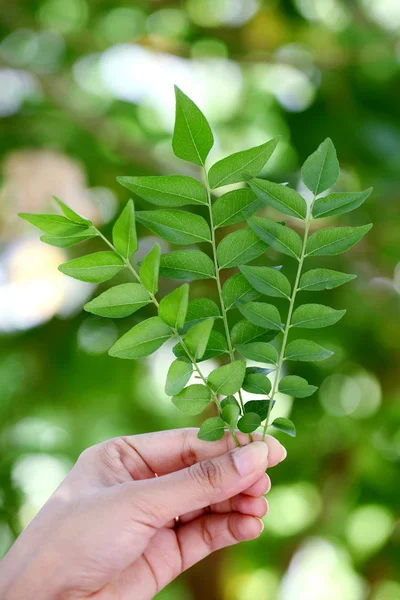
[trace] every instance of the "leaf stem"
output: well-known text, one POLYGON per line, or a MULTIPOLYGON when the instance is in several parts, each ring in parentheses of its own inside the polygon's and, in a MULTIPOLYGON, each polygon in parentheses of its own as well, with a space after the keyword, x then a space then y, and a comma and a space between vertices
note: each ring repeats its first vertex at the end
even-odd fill
POLYGON ((268 411, 263 430, 263 439, 265 439, 267 429, 269 425, 269 420, 273 404, 274 397, 277 391, 286 348, 291 321, 296 297, 299 286, 299 283, 304 261, 306 254, 306 247, 311 219, 311 210, 305 222, 305 228, 300 258, 295 280, 290 301, 287 319, 284 330, 284 334, 280 353, 277 365, 276 374, 270 396, 270 404, 268 408, 268 411))

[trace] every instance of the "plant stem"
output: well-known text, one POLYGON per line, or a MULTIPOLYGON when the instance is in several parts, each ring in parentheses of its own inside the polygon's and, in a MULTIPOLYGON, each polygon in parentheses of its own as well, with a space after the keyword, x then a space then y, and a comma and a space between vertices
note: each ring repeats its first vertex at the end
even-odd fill
MULTIPOLYGON (((220 408, 220 403, 216 395, 209 385, 198 365, 195 358, 191 354, 184 341, 184 340, 176 328, 172 328, 174 335, 179 341, 196 371, 203 382, 210 390, 212 398, 219 410, 220 408)), ((114 246, 100 231, 96 229, 97 233, 112 250, 115 253, 122 258, 126 267, 130 270, 133 275, 138 282, 143 285, 140 276, 130 262, 130 261, 120 254, 114 246)), ((158 309, 159 303, 153 293, 149 292, 150 297, 153 303, 158 309)), ((236 438, 235 443, 239 444, 236 438)))
POLYGON ((311 218, 309 215, 305 222, 305 228, 300 258, 292 293, 290 301, 287 319, 284 330, 284 334, 280 353, 279 357, 274 381, 270 396, 270 403, 264 426, 263 435, 263 439, 265 439, 267 429, 269 425, 269 420, 273 404, 274 397, 277 390, 284 358, 293 311, 301 274, 306 253, 306 246, 308 237, 311 218))

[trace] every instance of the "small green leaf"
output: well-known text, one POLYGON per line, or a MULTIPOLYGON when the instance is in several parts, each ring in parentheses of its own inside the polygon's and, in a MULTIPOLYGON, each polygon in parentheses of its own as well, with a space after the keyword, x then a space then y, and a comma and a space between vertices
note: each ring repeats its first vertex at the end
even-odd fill
POLYGON ((291 294, 291 286, 287 278, 278 270, 270 267, 248 266, 241 266, 240 270, 249 283, 260 293, 266 295, 276 297, 280 297, 289 299, 291 294))
POLYGON ((262 241, 259 238, 254 232, 249 229, 242 229, 229 234, 219 243, 217 250, 217 258, 220 268, 228 268, 245 264, 256 258, 265 252, 268 246, 262 241))
POLYGON ((192 100, 187 96, 175 85, 176 111, 175 124, 172 143, 173 150, 175 155, 180 158, 198 165, 202 167, 213 145, 214 141, 213 135, 210 127, 204 115, 192 100))
POLYGON ((221 401, 220 405, 221 409, 223 409, 227 406, 229 405, 233 405, 237 407, 239 410, 240 412, 240 406, 237 400, 234 395, 229 395, 221 401))
POLYGON ((364 203, 371 193, 373 188, 370 188, 361 192, 355 192, 333 193, 325 197, 318 199, 314 202, 312 212, 314 218, 329 217, 347 213, 357 208, 364 203))
POLYGON ((214 323, 214 319, 207 319, 191 327, 185 336, 184 341, 194 359, 201 359, 205 352, 214 323))
POLYGON ((197 323, 205 319, 210 318, 216 318, 220 317, 220 310, 215 302, 209 299, 205 298, 197 298, 199 299, 194 299, 189 302, 186 317, 184 328, 186 330, 197 323))
POLYGON ((159 348, 172 336, 172 329, 158 317, 152 317, 137 324, 129 331, 116 341, 109 351, 109 355, 114 357, 126 359, 136 359, 145 357, 153 353, 159 348))
POLYGON ((307 205, 303 197, 294 190, 284 185, 260 179, 254 179, 248 182, 251 188, 264 203, 281 212, 290 216, 296 217, 304 220, 307 215, 307 205))
MULTIPOLYGON (((227 343, 224 337, 220 332, 216 331, 211 331, 210 335, 205 352, 201 359, 198 359, 197 362, 204 361, 214 357, 219 356, 227 352, 227 343)), ((173 352, 175 356, 179 357, 186 356, 186 352, 179 342, 173 348, 173 352)))
POLYGON ((298 339, 289 343, 286 348, 285 355, 285 360, 300 361, 321 361, 333 355, 333 352, 324 348, 312 341, 302 339, 298 339))
MULTIPOLYGON (((272 400, 250 400, 245 403, 244 408, 245 414, 250 413, 255 413, 259 415, 261 422, 267 418, 271 401, 272 400)), ((275 404, 275 401, 272 402, 275 404)))
POLYGON ((178 329, 182 328, 185 322, 189 298, 189 284, 184 284, 177 288, 165 297, 161 299, 158 310, 159 315, 162 320, 173 328, 178 329))
POLYGON ((97 236, 98 234, 95 228, 91 226, 81 230, 82 231, 71 233, 73 234, 67 234, 63 236, 58 236, 44 235, 39 239, 43 242, 53 246, 58 247, 64 248, 73 246, 82 242, 93 238, 97 236))
POLYGON ((224 284, 222 290, 222 296, 225 308, 229 310, 236 307, 236 302, 248 302, 257 299, 260 295, 241 273, 237 273, 229 278, 224 284))
POLYGON ((186 211, 174 210, 158 210, 154 211, 141 211, 136 214, 137 220, 164 239, 172 243, 180 245, 186 245, 194 243, 207 242, 211 241, 211 235, 209 226, 203 217, 186 211))
POLYGON ((161 255, 160 270, 160 275, 167 278, 190 280, 206 279, 215 277, 215 270, 213 262, 205 253, 197 250, 186 250, 184 251, 176 251, 161 255))
POLYGON ((296 232, 285 226, 263 218, 254 216, 248 219, 248 224, 258 237, 276 250, 294 258, 299 259, 301 254, 302 245, 302 241, 300 237, 296 232))
POLYGON ((56 237, 61 237, 78 235, 88 231, 88 226, 85 224, 80 224, 73 222, 64 216, 52 214, 41 214, 19 213, 19 217, 30 223, 48 235, 56 237))
POLYGON ((335 148, 330 138, 328 138, 322 142, 316 151, 307 158, 301 170, 302 178, 307 188, 313 192, 315 197, 335 184, 340 174, 340 170, 335 148))
POLYGON ((266 329, 282 330, 281 318, 278 309, 273 305, 262 302, 250 302, 243 305, 239 303, 238 307, 240 311, 249 321, 266 329))
POLYGON ((226 425, 224 421, 219 417, 211 417, 202 424, 198 433, 198 439, 205 441, 217 441, 223 438, 225 431, 226 425))
POLYGON ((209 182, 212 189, 231 184, 248 180, 258 175, 268 161, 278 144, 279 138, 277 137, 259 146, 235 153, 214 164, 210 169, 209 174, 209 182))
POLYGON ((169 207, 179 207, 189 205, 207 204, 208 201, 207 192, 203 185, 198 181, 188 176, 173 175, 170 176, 117 177, 117 181, 125 187, 147 201, 158 206, 169 207))
POLYGON ((57 197, 53 195, 53 198, 61 209, 65 216, 72 221, 76 223, 81 224, 88 226, 92 225, 91 221, 83 217, 77 213, 61 200, 57 197))
POLYGON ((137 250, 138 246, 136 231, 135 216, 135 211, 133 201, 129 200, 116 222, 112 232, 114 246, 121 255, 125 258, 129 258, 137 250))
POLYGON ((209 388, 200 384, 193 384, 183 389, 172 397, 172 403, 182 412, 188 415, 194 416, 202 413, 207 407, 211 398, 211 392, 209 388))
POLYGON ((316 231, 308 240, 306 248, 307 256, 315 255, 336 255, 345 252, 362 239, 367 232, 372 228, 372 224, 356 227, 327 228, 316 231))
POLYGON ((291 326, 296 327, 308 328, 313 329, 320 328, 332 325, 340 320, 346 312, 346 310, 336 310, 327 306, 318 304, 305 304, 297 308, 292 315, 291 326))
POLYGON ((253 360, 256 362, 277 364, 278 358, 277 352, 275 348, 271 345, 267 343, 263 342, 255 342, 247 344, 236 346, 237 351, 245 358, 249 360, 253 360))
POLYGON ((263 207, 263 203, 259 200, 251 189, 247 188, 241 188, 243 189, 233 190, 223 195, 216 200, 212 207, 213 221, 215 227, 225 227, 245 220, 263 207))
POLYGON ((88 312, 101 316, 111 318, 122 318, 130 315, 151 302, 148 292, 143 286, 137 283, 126 283, 111 288, 84 305, 84 309, 88 312))
POLYGON ((279 392, 292 396, 296 397, 301 398, 307 397, 311 395, 318 389, 317 386, 309 385, 307 381, 304 378, 296 376, 286 376, 280 381, 279 386, 279 392))
POLYGON ((239 391, 242 385, 245 375, 246 363, 242 360, 238 360, 213 370, 208 377, 208 384, 216 394, 231 395, 239 391))
POLYGON ((248 412, 239 419, 238 424, 238 428, 241 432, 246 433, 251 433, 255 431, 261 424, 261 419, 259 414, 251 412, 248 412))
POLYGON ((244 381, 242 386, 245 391, 250 393, 268 395, 271 390, 271 383, 267 376, 263 374, 259 373, 248 373, 246 368, 246 373, 244 381))
POLYGON ((87 255, 70 261, 66 263, 61 264, 58 268, 61 272, 69 276, 82 281, 96 283, 100 283, 106 281, 111 278, 125 266, 122 258, 113 252, 107 252, 103 251, 87 255))
POLYGON ((356 278, 358 276, 351 274, 347 274, 332 270, 320 268, 321 269, 315 269, 305 272, 300 279, 299 290, 312 291, 317 291, 336 288, 356 278))
POLYGON ((143 284, 147 290, 153 294, 156 294, 158 290, 158 281, 160 266, 160 246, 156 243, 151 250, 144 259, 141 264, 139 271, 139 275, 143 284))
POLYGON ((246 319, 243 319, 236 323, 232 328, 230 333, 232 342, 235 345, 248 344, 248 343, 257 341, 264 342, 268 342, 274 339, 278 334, 278 330, 267 330, 263 327, 254 324, 246 319))
POLYGON ((165 387, 165 393, 169 396, 177 395, 183 389, 190 379, 193 370, 192 368, 192 364, 188 358, 183 357, 175 360, 170 365, 167 376, 165 387))
POLYGON ((240 412, 239 406, 232 404, 227 404, 221 411, 221 416, 223 420, 227 423, 230 429, 233 430, 236 428, 237 422, 240 412))
POLYGON ((271 425, 276 429, 291 436, 292 437, 296 437, 296 429, 293 423, 293 422, 286 418, 280 418, 282 417, 275 419, 271 425))

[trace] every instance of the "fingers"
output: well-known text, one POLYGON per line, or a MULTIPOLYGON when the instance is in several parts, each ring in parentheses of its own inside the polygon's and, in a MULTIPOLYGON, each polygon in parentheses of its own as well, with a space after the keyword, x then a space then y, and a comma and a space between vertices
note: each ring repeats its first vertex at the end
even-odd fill
POLYGON ((252 497, 245 494, 240 494, 230 499, 217 503, 205 509, 202 509, 185 514, 180 517, 180 523, 187 523, 196 519, 205 514, 223 514, 236 512, 260 518, 266 515, 268 511, 268 505, 267 501, 263 496, 257 497, 252 497))
POLYGON ((224 515, 207 515, 193 521, 180 527, 175 531, 181 552, 182 560, 182 570, 186 570, 216 550, 233 545, 239 542, 253 539, 258 537, 261 533, 263 529, 263 524, 258 518, 242 515, 235 513, 224 515))
POLYGON ((247 495, 256 497, 260 496, 269 492, 271 488, 271 480, 267 473, 263 473, 261 477, 251 486, 243 492, 247 495))
MULTIPOLYGON (((188 467, 198 462, 205 461, 224 454, 236 446, 230 433, 226 433, 222 440, 210 443, 197 439, 198 429, 180 429, 133 436, 125 436, 105 443, 119 446, 119 453, 124 465, 134 479, 151 478, 154 474, 163 475, 188 467)), ((271 436, 266 436, 265 440, 269 450, 269 467, 275 466, 285 458, 286 452, 280 442, 271 436)), ((248 444, 249 440, 247 435, 237 432, 238 441, 242 445, 248 444)), ((256 433, 252 436, 259 442, 262 438, 261 433, 256 433)))
POLYGON ((132 494, 132 505, 136 513, 140 515, 145 522, 157 527, 162 526, 175 516, 191 512, 230 498, 249 488, 258 481, 265 471, 268 460, 268 445, 262 442, 254 442, 217 457, 195 464, 188 468, 160 477, 144 481, 129 483, 124 486, 124 493, 132 494))

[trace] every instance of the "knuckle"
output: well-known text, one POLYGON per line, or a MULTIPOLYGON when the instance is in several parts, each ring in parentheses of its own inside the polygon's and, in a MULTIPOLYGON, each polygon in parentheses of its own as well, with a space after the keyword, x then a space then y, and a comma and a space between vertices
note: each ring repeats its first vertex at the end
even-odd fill
POLYGON ((222 476, 221 469, 215 461, 211 460, 207 460, 196 464, 189 468, 189 472, 195 480, 202 488, 206 487, 212 490, 217 490, 221 488, 222 476))
POLYGON ((204 543, 209 549, 213 550, 214 545, 213 538, 212 534, 208 526, 208 524, 207 519, 202 519, 201 522, 201 537, 204 543))

